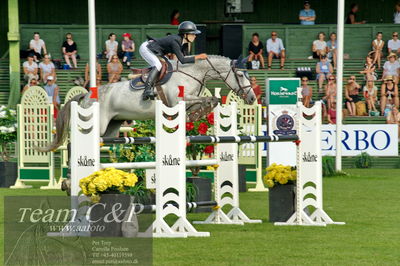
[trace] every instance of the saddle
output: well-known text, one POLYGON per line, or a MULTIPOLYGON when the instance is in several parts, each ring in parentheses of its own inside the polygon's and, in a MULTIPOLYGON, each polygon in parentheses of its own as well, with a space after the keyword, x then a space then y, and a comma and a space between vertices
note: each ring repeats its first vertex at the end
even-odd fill
MULTIPOLYGON (((131 69, 133 77, 130 82, 130 88, 133 90, 143 90, 144 88, 145 81, 147 80, 148 74, 151 70, 153 68, 149 67, 148 68, 138 69, 131 69)), ((173 70, 173 66, 172 65, 168 59, 164 57, 163 56, 160 60, 162 67, 157 80, 155 84, 155 87, 162 85, 169 81, 172 75, 173 70)))

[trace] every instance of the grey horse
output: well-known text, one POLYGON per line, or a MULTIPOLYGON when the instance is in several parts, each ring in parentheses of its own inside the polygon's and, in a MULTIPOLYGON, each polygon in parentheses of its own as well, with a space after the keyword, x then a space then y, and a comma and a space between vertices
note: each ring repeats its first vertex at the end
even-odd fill
MULTIPOLYGON (((163 90, 170 106, 174 106, 183 98, 179 98, 179 90, 178 86, 184 86, 184 100, 186 103, 188 113, 196 114, 196 111, 205 110, 211 111, 217 104, 219 99, 212 97, 202 97, 200 96, 205 87, 205 81, 218 79, 223 81, 230 90, 232 90, 248 104, 251 104, 257 99, 251 87, 246 71, 237 68, 237 62, 228 58, 220 56, 209 56, 209 59, 198 61, 194 64, 181 64, 176 62, 172 62, 174 70, 172 75, 169 81, 162 85, 163 90)), ((127 120, 141 120, 154 119, 155 115, 155 102, 150 100, 146 101, 142 100, 142 90, 131 90, 129 80, 100 86, 98 94, 98 101, 100 105, 100 135, 106 137, 112 137, 116 136, 123 122, 127 120)), ((40 148, 41 151, 49 151, 54 150, 62 144, 66 136, 66 132, 69 126, 70 114, 70 103, 73 101, 78 101, 81 107, 90 106, 93 101, 90 97, 90 93, 75 96, 60 111, 56 123, 56 134, 53 142, 46 147, 40 148)), ((197 114, 188 119, 193 120, 200 118, 197 114)), ((199 112, 202 116, 205 113, 199 112)))

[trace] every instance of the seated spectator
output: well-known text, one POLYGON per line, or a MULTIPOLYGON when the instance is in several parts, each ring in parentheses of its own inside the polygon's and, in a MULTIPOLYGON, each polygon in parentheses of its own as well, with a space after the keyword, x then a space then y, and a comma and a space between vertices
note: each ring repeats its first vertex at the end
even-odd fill
POLYGON ((75 41, 74 42, 73 37, 71 33, 67 33, 66 35, 66 39, 64 42, 62 46, 62 50, 65 61, 67 65, 68 65, 72 68, 70 61, 70 57, 71 58, 73 62, 74 68, 77 68, 77 45, 75 41))
POLYGON ((305 76, 301 78, 302 98, 302 102, 305 107, 309 108, 312 100, 312 96, 313 90, 312 92, 312 87, 308 85, 308 77, 305 76))
POLYGON ((336 100, 334 100, 331 104, 331 108, 328 109, 327 115, 327 119, 329 124, 336 124, 336 100))
POLYGON ((399 105, 399 100, 398 89, 397 85, 393 82, 393 77, 389 75, 384 80, 384 81, 381 86, 381 114, 384 115, 385 113, 385 109, 389 98, 393 100, 392 101, 397 108, 399 105))
POLYGON ((179 19, 180 14, 179 10, 175 9, 174 9, 171 14, 170 19, 170 25, 174 25, 178 26, 180 24, 179 19))
POLYGON ((377 92, 378 90, 374 83, 374 81, 373 79, 369 79, 363 89, 363 94, 368 108, 368 112, 373 111, 377 111, 375 106, 377 99, 377 92))
POLYGON ((398 55, 400 55, 400 40, 398 38, 398 32, 393 32, 392 35, 392 39, 388 41, 388 53, 394 53, 398 55))
POLYGON ((30 52, 34 54, 34 61, 38 63, 41 58, 43 54, 47 54, 47 51, 45 43, 41 38, 40 40, 40 36, 39 32, 34 32, 33 38, 34 39, 30 40, 29 46, 30 52))
POLYGON ((348 14, 346 21, 346 24, 364 24, 367 22, 365 21, 357 22, 357 19, 356 14, 359 10, 359 8, 358 4, 353 3, 351 6, 351 10, 348 14))
POLYGON ((262 94, 261 87, 261 86, 257 84, 257 82, 256 77, 251 77, 250 80, 251 86, 256 96, 258 103, 258 104, 262 104, 261 99, 262 94))
POLYGON ((312 58, 319 59, 322 57, 320 56, 325 56, 327 52, 328 48, 327 49, 327 44, 325 41, 325 33, 321 32, 318 35, 318 39, 313 41, 312 48, 313 55, 312 58))
POLYGON ((300 24, 303 25, 313 25, 315 24, 316 14, 314 10, 310 8, 310 2, 308 1, 304 1, 304 9, 302 10, 300 10, 299 15, 300 24))
POLYGON ((383 114, 384 117, 388 117, 388 116, 394 107, 395 107, 393 99, 390 95, 388 98, 387 96, 387 101, 384 109, 383 114))
POLYGON ((377 75, 375 71, 376 67, 374 63, 373 65, 373 61, 371 57, 369 56, 366 57, 366 62, 364 65, 364 70, 359 72, 361 73, 359 74, 364 74, 364 80, 377 80, 377 75))
POLYGON ((24 94, 30 87, 34 86, 38 86, 38 82, 37 79, 33 78, 32 78, 29 83, 25 85, 21 93, 22 94, 24 94))
POLYGON ((110 63, 112 61, 113 55, 117 55, 118 49, 118 43, 116 40, 116 34, 112 33, 110 33, 108 37, 108 39, 105 43, 106 49, 105 53, 107 60, 108 58, 108 63, 110 63))
POLYGON ((126 65, 128 69, 130 68, 131 60, 134 55, 135 47, 135 45, 131 37, 131 34, 127 33, 124 33, 123 36, 124 40, 122 42, 121 46, 123 53, 123 63, 126 63, 126 65))
POLYGON ((335 78, 332 74, 328 79, 328 83, 325 86, 325 96, 322 98, 323 102, 326 106, 326 107, 328 111, 331 107, 332 109, 332 103, 335 101, 337 93, 336 79, 335 78))
POLYGON ((383 54, 383 49, 385 42, 382 40, 383 36, 382 32, 378 32, 376 35, 376 39, 372 42, 372 47, 373 51, 368 54, 373 57, 373 64, 376 64, 377 62, 378 68, 379 69, 381 69, 381 58, 383 54))
POLYGON ((277 32, 273 31, 271 34, 271 38, 268 39, 266 43, 266 47, 268 55, 268 67, 269 71, 271 69, 272 61, 273 58, 279 59, 280 57, 280 69, 284 70, 285 56, 285 47, 284 49, 283 43, 281 39, 276 36, 278 36, 277 32))
POLYGON ((33 54, 29 54, 26 61, 23 63, 24 79, 29 85, 31 79, 34 78, 37 80, 39 80, 38 73, 38 66, 36 62, 34 62, 34 56, 33 54))
POLYGON ((394 24, 400 24, 400 2, 398 2, 395 6, 394 20, 394 24))
POLYGON ((54 65, 52 61, 51 63, 50 56, 50 55, 45 54, 42 61, 39 65, 40 73, 40 78, 43 83, 46 81, 48 76, 53 76, 55 79, 56 77, 55 67, 54 65))
POLYGON ((389 113, 388 114, 386 118, 386 123, 389 124, 397 124, 398 126, 398 135, 400 140, 400 114, 399 109, 393 106, 389 113))
POLYGON ((123 67, 119 60, 118 56, 117 55, 111 56, 112 60, 113 61, 107 64, 108 78, 108 82, 110 83, 114 83, 119 81, 121 76, 122 70, 123 72, 123 67))
POLYGON ((345 91, 346 105, 350 116, 355 116, 356 114, 356 103, 360 101, 359 96, 359 91, 361 87, 356 81, 356 78, 353 74, 348 80, 347 84, 345 86, 345 91))
POLYGON ((49 104, 53 104, 54 106, 54 118, 57 118, 60 102, 59 92, 59 88, 57 84, 55 82, 55 78, 52 76, 48 76, 46 85, 43 87, 47 93, 49 98, 49 104))
MULTIPOLYGON (((96 58, 96 85, 98 88, 101 84, 102 76, 102 68, 100 64, 98 62, 96 58)), ((85 69, 85 81, 83 87, 87 88, 88 85, 90 81, 90 71, 89 63, 87 63, 85 69)))
POLYGON ((336 70, 337 54, 337 36, 335 32, 332 32, 330 35, 330 39, 328 40, 327 45, 328 56, 329 60, 333 61, 334 70, 335 68, 336 70))
POLYGON ((322 93, 322 89, 324 81, 328 79, 332 74, 333 73, 333 69, 332 65, 328 62, 327 58, 324 54, 316 65, 316 69, 318 84, 318 88, 320 93, 322 93))
POLYGON ((383 67, 384 71, 383 72, 382 79, 386 79, 389 75, 390 76, 392 77, 395 84, 397 85, 399 80, 400 72, 400 64, 397 60, 397 55, 394 53, 392 53, 387 56, 388 61, 386 61, 383 67))
POLYGON ((254 60, 258 60, 260 62, 261 66, 261 68, 264 68, 264 64, 263 51, 264 47, 262 43, 259 39, 259 37, 258 33, 253 33, 251 42, 249 43, 248 50, 249 54, 248 58, 248 62, 250 63, 254 60))

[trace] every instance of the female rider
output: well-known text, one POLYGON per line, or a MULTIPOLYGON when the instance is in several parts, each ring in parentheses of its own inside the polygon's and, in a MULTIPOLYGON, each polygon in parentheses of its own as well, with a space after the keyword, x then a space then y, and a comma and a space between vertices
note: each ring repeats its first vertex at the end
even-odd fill
POLYGON ((201 33, 193 22, 187 21, 183 21, 178 28, 179 34, 171 35, 161 38, 155 39, 151 39, 141 44, 139 51, 142 57, 152 68, 145 83, 145 89, 143 93, 143 100, 154 99, 154 94, 153 87, 156 80, 162 67, 162 65, 158 57, 164 56, 170 53, 175 54, 177 58, 182 64, 189 63, 195 63, 195 60, 208 58, 206 54, 201 54, 193 56, 187 56, 189 44, 195 40, 197 34, 201 33))

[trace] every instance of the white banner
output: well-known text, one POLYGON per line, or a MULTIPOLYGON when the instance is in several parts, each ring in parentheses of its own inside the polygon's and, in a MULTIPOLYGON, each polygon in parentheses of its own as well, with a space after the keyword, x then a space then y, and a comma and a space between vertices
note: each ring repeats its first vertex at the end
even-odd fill
MULTIPOLYGON (((342 140, 342 156, 354 156, 366 151, 371 156, 398 156, 398 129, 397 125, 387 124, 369 125, 371 124, 354 124, 350 125, 343 125, 342 140)), ((322 155, 330 155, 335 156, 336 134, 335 130, 337 125, 322 125, 321 142, 322 155)), ((267 145, 264 144, 262 156, 266 156, 266 151, 267 145)), ((263 132, 266 136, 266 126, 263 124, 263 132)))

